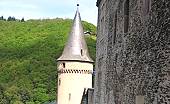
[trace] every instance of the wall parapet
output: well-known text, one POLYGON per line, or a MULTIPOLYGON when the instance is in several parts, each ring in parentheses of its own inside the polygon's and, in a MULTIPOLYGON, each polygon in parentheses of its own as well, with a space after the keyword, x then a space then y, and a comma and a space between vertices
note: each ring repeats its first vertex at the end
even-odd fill
POLYGON ((61 69, 57 72, 61 74, 68 73, 73 73, 86 74, 92 74, 94 72, 90 70, 86 70, 72 69, 61 69))

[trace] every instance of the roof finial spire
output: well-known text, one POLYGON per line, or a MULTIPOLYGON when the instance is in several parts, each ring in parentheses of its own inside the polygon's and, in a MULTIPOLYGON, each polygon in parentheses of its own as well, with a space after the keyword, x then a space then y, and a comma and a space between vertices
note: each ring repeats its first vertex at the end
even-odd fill
POLYGON ((79 5, 79 3, 76 4, 78 4, 77 7, 77 12, 76 10, 75 16, 73 22, 72 28, 70 32, 68 40, 65 46, 62 54, 58 59, 58 61, 60 61, 65 60, 63 61, 69 60, 78 61, 93 62, 93 61, 90 57, 88 51, 87 45, 85 40, 83 27, 81 21, 81 17, 78 9, 79 5))
POLYGON ((79 7, 79 0, 77 0, 77 7, 79 7))

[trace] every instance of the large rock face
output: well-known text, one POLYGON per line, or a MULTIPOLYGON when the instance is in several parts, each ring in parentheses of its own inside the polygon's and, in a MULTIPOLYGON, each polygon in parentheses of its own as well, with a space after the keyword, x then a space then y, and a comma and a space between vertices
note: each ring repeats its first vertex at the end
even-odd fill
POLYGON ((98 0, 97 5, 99 10, 98 21, 97 48, 96 70, 95 93, 94 104, 170 104, 170 0, 98 0))

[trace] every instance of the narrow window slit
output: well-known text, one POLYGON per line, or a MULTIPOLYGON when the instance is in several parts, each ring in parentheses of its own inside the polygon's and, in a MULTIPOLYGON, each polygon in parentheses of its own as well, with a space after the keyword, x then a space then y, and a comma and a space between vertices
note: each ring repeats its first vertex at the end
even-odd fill
POLYGON ((124 4, 124 33, 127 33, 128 32, 129 24, 129 0, 126 0, 124 4))
POLYGON ((71 99, 71 93, 69 93, 69 102, 71 99))
POLYGON ((63 63, 63 68, 65 68, 65 63, 63 63))
POLYGON ((81 56, 83 56, 83 50, 81 48, 81 56))
POLYGON ((116 43, 116 39, 117 29, 117 10, 115 14, 115 18, 114 23, 115 21, 114 26, 114 32, 113 43, 115 44, 116 43))

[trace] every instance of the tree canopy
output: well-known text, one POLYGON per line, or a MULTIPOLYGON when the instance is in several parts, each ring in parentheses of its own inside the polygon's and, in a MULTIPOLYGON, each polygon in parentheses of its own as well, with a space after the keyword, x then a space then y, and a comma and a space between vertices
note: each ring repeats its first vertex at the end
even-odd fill
MULTIPOLYGON (((64 19, 56 18, 58 19, 30 20, 25 22, 11 21, 0 21, 0 80, 0 104, 41 104, 45 102, 52 101, 56 99, 57 68, 57 64, 56 60, 61 54, 71 28, 72 20, 68 19, 64 19)), ((95 35, 91 35, 86 37, 87 42, 89 50, 91 56, 95 61, 95 45, 96 39, 95 35)), ((85 31, 90 31, 96 34, 96 27, 90 23, 84 22, 83 23, 85 31)))

